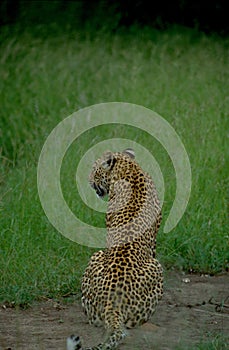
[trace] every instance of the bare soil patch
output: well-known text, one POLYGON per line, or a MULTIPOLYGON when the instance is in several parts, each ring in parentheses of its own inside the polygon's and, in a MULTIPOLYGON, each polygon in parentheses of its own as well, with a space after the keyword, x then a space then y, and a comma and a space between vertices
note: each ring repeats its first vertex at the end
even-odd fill
MULTIPOLYGON (((218 334, 223 334, 226 338, 229 334, 229 274, 224 274, 220 276, 208 276, 186 275, 175 272, 168 272, 165 277, 165 285, 164 296, 157 309, 152 321, 136 329, 128 331, 128 336, 120 347, 120 350, 132 350, 136 349, 147 350, 162 350, 187 349, 204 340, 213 338, 218 334)), ((48 350, 52 349, 65 350, 66 337, 72 333, 80 335, 85 346, 95 345, 102 340, 105 335, 103 329, 89 325, 80 305, 78 302, 74 304, 58 303, 51 301, 35 303, 27 310, 8 308, 3 306, 0 310, 0 349, 23 350, 48 350)))

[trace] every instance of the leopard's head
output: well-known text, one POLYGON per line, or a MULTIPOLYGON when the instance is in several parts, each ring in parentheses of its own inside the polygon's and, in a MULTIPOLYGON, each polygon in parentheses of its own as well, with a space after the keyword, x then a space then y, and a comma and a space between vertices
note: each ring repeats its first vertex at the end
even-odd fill
MULTIPOLYGON (((120 153, 113 153, 109 151, 106 151, 93 165, 92 171, 90 174, 89 179, 89 183, 99 197, 102 198, 106 196, 109 192, 111 178, 111 174, 112 170, 113 170, 118 158, 120 158, 120 153)), ((127 156, 132 158, 133 159, 135 157, 134 152, 132 149, 126 149, 126 150, 122 152, 123 156, 127 156)))

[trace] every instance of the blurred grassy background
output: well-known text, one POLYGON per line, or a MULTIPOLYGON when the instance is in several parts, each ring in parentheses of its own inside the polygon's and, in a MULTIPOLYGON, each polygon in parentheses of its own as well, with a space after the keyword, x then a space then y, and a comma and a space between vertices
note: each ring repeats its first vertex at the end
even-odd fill
MULTIPOLYGON (((228 71, 228 38, 215 33, 205 33, 196 28, 168 24, 162 28, 137 24, 119 25, 120 17, 118 10, 114 21, 108 18, 103 27, 99 19, 103 17, 93 17, 95 21, 85 20, 82 25, 83 12, 77 25, 73 13, 68 9, 68 16, 48 17, 40 10, 32 26, 34 11, 22 7, 19 18, 7 22, 1 28, 0 101, 1 105, 0 132, 0 206, 1 250, 0 261, 1 277, 0 302, 9 302, 23 305, 41 297, 56 297, 71 293, 79 293, 81 277, 90 256, 94 250, 68 241, 51 226, 40 205, 36 183, 36 167, 42 146, 52 129, 63 119, 78 109, 101 102, 122 101, 143 105, 157 112, 173 126, 184 144, 190 158, 192 169, 192 194, 187 210, 179 224, 171 233, 164 234, 162 228, 158 237, 158 256, 165 267, 203 273, 217 273, 228 269, 228 223, 227 218, 228 192, 228 147, 226 143, 228 126, 228 71)), ((62 169, 63 189, 68 201, 77 215, 90 224, 103 225, 105 217, 86 208, 73 188, 75 171, 81 156, 92 146, 105 138, 118 137, 130 138, 147 147, 158 161, 164 177, 166 193, 163 214, 166 219, 173 201, 175 192, 175 175, 170 159, 158 143, 143 133, 138 133, 132 128, 103 127, 88 131, 70 148, 62 169)), ((58 2, 49 2, 49 13, 58 2)))

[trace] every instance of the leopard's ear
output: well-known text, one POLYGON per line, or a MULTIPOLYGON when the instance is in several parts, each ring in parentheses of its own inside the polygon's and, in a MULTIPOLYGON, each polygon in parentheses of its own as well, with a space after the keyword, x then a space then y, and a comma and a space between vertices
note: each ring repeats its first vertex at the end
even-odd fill
POLYGON ((101 166, 104 170, 108 171, 112 169, 114 165, 116 160, 112 152, 108 151, 103 155, 103 159, 101 163, 101 166))
POLYGON ((125 150, 121 153, 123 153, 127 155, 131 158, 134 159, 135 157, 135 153, 133 149, 129 148, 125 150))

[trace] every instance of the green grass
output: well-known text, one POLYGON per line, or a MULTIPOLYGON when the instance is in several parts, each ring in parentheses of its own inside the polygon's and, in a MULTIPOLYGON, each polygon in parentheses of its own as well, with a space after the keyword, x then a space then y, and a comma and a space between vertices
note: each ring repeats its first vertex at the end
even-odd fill
POLYGON ((177 350, 227 350, 228 348, 228 338, 227 338, 220 333, 215 335, 213 334, 208 334, 207 339, 203 340, 192 347, 193 346, 184 349, 184 347, 178 347, 177 350))
MULTIPOLYGON (((228 127, 228 71, 228 40, 204 35, 193 30, 178 27, 162 32, 156 30, 135 28, 127 33, 95 33, 66 30, 51 25, 36 27, 23 31, 5 29, 2 34, 0 65, 0 99, 1 109, 0 130, 1 174, 0 199, 1 203, 0 220, 0 237, 1 243, 0 266, 1 273, 0 280, 0 302, 13 302, 17 304, 25 304, 43 296, 56 297, 69 293, 79 293, 81 276, 88 260, 94 250, 69 241, 53 228, 44 214, 39 201, 36 182, 36 168, 42 146, 52 129, 63 119, 78 109, 101 102, 122 101, 143 105, 163 116, 175 129, 184 144, 190 158, 192 169, 192 192, 187 211, 178 225, 172 232, 165 234, 162 228, 158 237, 158 255, 165 268, 172 267, 206 273, 216 273, 226 269, 228 261, 227 188, 227 163, 226 131, 228 127)), ((69 204, 74 203, 74 211, 87 222, 102 225, 104 217, 89 210, 82 203, 73 187, 76 165, 82 155, 92 146, 107 137, 126 137, 144 145, 152 152, 160 165, 164 178, 166 190, 163 211, 164 223, 170 209, 175 195, 175 176, 173 167, 166 153, 156 140, 151 140, 145 133, 138 133, 132 128, 102 128, 88 132, 70 148, 65 163, 63 187, 69 204)))

